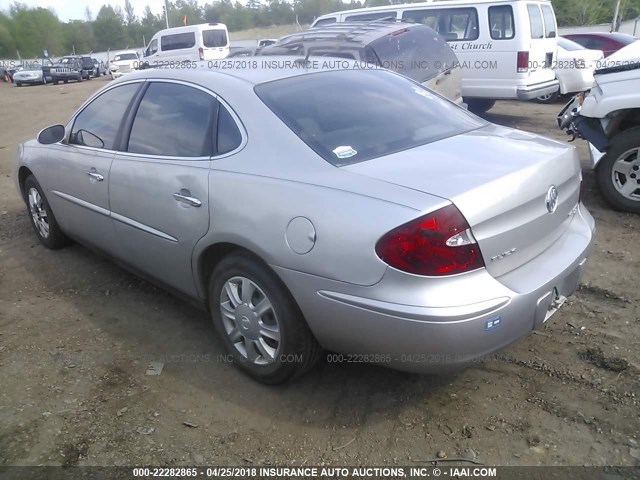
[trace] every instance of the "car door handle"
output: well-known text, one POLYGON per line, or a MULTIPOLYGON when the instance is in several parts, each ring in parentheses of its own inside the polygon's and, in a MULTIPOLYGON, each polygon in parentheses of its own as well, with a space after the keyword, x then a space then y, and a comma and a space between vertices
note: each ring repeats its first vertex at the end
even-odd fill
POLYGON ((93 179, 94 179, 97 181, 102 181, 104 180, 104 176, 94 171, 90 171, 86 172, 86 174, 93 179))
POLYGON ((202 203, 198 198, 193 197, 188 194, 178 192, 173 194, 173 198, 178 201, 189 205, 195 207, 199 207, 203 204, 202 203))

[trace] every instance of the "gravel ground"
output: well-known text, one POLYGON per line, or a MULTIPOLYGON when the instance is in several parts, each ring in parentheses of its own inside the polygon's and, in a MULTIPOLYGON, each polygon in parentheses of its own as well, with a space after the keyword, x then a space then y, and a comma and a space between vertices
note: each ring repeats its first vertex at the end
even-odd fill
MULTIPOLYGON (((640 458, 639 373, 639 291, 635 280, 640 256, 640 217, 610 210, 596 190, 592 173, 586 169, 584 201, 597 220, 596 246, 581 288, 543 330, 513 345, 495 359, 450 376, 417 376, 369 365, 320 363, 310 374, 289 385, 268 388, 247 378, 225 361, 206 314, 191 307, 78 245, 53 253, 39 245, 9 172, 15 146, 49 124, 63 123, 92 92, 109 81, 105 78, 75 84, 16 88, 0 82, 0 103, 4 119, 0 133, 0 465, 161 465, 222 464, 243 465, 412 465, 441 451, 450 456, 469 456, 496 465, 637 465, 640 458), (160 376, 145 375, 149 360, 165 363, 160 376)), ((553 120, 561 106, 500 102, 485 116, 491 121, 563 139, 553 120)), ((584 142, 577 141, 585 167, 587 158, 584 142)))

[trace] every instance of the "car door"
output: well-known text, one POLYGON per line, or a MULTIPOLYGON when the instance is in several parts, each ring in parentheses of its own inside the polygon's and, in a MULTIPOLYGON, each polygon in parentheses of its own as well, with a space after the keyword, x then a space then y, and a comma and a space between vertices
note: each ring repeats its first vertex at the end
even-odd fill
POLYGON ((49 181, 47 185, 48 191, 47 197, 64 231, 76 238, 108 252, 113 252, 115 247, 113 227, 110 218, 110 210, 108 190, 109 175, 121 124, 142 82, 136 82, 116 86, 103 92, 84 107, 67 126, 67 136, 65 140, 50 147, 47 169, 49 181))
POLYGON ((208 180, 213 144, 213 136, 219 103, 211 92, 182 82, 159 80, 150 82, 130 123, 130 133, 122 146, 122 151, 115 155, 110 177, 110 201, 115 231, 126 261, 140 271, 188 295, 196 294, 191 261, 195 243, 208 232, 209 222, 208 180))

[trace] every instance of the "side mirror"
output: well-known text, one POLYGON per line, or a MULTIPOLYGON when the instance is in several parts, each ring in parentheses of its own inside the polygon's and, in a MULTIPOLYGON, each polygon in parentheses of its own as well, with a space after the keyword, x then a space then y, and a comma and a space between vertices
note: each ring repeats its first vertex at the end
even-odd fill
POLYGON ((38 143, 47 145, 56 143, 64 139, 65 135, 65 127, 62 125, 55 125, 46 128, 39 132, 37 136, 38 143))

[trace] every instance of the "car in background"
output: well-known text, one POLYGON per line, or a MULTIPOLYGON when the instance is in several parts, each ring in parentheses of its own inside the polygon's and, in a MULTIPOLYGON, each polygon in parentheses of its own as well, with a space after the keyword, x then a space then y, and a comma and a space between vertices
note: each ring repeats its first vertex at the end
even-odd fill
POLYGON ((364 68, 377 67, 392 70, 428 87, 459 105, 463 103, 461 91, 461 69, 458 59, 443 37, 426 25, 402 22, 377 20, 366 22, 342 22, 325 25, 282 37, 274 44, 254 50, 253 54, 261 56, 282 55, 290 55, 313 60, 319 57, 330 57, 354 60, 364 68))
POLYGON ((594 87, 583 93, 576 95, 562 110, 558 115, 558 126, 572 136, 587 139, 589 147, 591 166, 595 171, 597 184, 605 200, 616 209, 640 214, 640 88, 640 42, 634 42, 613 54, 604 61, 604 68, 596 70, 594 87))
POLYGON ((563 37, 573 41, 581 45, 585 48, 595 50, 602 50, 605 58, 622 48, 638 40, 635 36, 618 32, 591 32, 587 33, 582 33, 564 34, 563 37))
MULTIPOLYGON (((568 144, 487 122, 404 76, 384 69, 358 69, 355 60, 325 57, 349 66, 331 70, 310 67, 296 58, 299 68, 275 68, 258 61, 255 69, 144 69, 115 81, 91 97, 66 124, 45 128, 36 138, 18 146, 13 172, 36 236, 46 248, 61 248, 73 237, 207 308, 222 344, 238 367, 263 383, 282 383, 309 370, 325 349, 389 367, 419 372, 468 367, 547 324, 579 283, 594 240, 595 222, 580 200, 581 174, 577 149, 568 144)), ((274 62, 291 62, 291 57, 275 57, 274 62)))
POLYGON ((590 50, 573 41, 563 37, 558 37, 558 52, 555 67, 556 79, 560 82, 559 91, 553 93, 538 97, 537 101, 543 103, 551 103, 557 100, 558 96, 584 91, 592 87, 594 82, 594 72, 599 66, 604 57, 602 50, 590 50))
POLYGON ((107 69, 105 63, 101 60, 95 59, 97 58, 92 58, 93 63, 94 67, 93 73, 92 73, 94 77, 98 77, 101 76, 106 75, 107 71, 107 69))
POLYGON ((214 60, 228 57, 230 45, 228 31, 226 25, 222 23, 205 23, 203 24, 189 25, 164 29, 154 35, 143 53, 145 65, 152 67, 161 66, 169 62, 192 62, 202 60, 214 60))
POLYGON ((116 79, 137 69, 140 65, 140 58, 137 52, 133 50, 118 52, 109 63, 109 69, 112 79, 116 79))
POLYGON ((277 42, 279 40, 277 39, 259 39, 257 43, 257 46, 260 47, 265 47, 273 44, 277 42))
POLYGON ((56 85, 60 82, 68 83, 69 80, 80 82, 85 78, 87 74, 85 69, 84 69, 82 57, 78 56, 64 56, 50 67, 51 80, 54 85, 56 85))
MULTIPOLYGON (((17 87, 29 84, 45 84, 49 81, 51 81, 50 73, 49 69, 44 69, 42 64, 38 62, 24 62, 21 70, 17 71, 13 74, 13 81, 17 87)), ((45 64, 50 66, 52 64, 49 60, 45 60, 45 64)))

